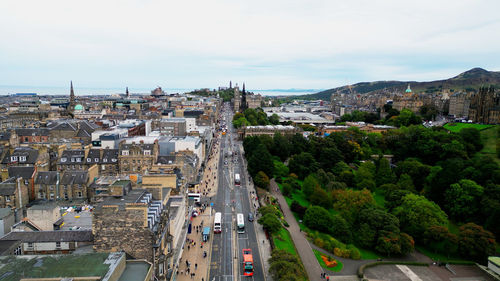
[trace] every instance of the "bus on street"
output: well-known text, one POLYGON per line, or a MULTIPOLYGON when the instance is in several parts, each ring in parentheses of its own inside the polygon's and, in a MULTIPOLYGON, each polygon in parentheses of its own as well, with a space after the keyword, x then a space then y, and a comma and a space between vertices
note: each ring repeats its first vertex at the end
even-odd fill
POLYGON ((217 212, 216 214, 215 212, 214 225, 214 233, 221 233, 222 231, 222 216, 221 212, 217 212))
POLYGON ((237 172, 235 175, 235 184, 236 186, 240 186, 240 176, 237 172))
POLYGON ((237 216, 237 232, 240 234, 246 233, 245 232, 244 217, 242 213, 238 213, 237 216))
POLYGON ((246 276, 253 276, 254 272, 253 265, 253 258, 251 249, 244 249, 242 250, 243 254, 243 268, 244 270, 243 275, 246 276))

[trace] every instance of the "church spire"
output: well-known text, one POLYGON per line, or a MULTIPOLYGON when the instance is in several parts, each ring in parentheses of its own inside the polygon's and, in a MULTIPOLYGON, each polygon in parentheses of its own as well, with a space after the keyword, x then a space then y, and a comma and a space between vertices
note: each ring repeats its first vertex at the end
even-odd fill
POLYGON ((126 87, 126 97, 129 98, 130 97, 128 87, 126 87))
POLYGON ((242 90, 243 93, 245 93, 245 83, 243 83, 242 90))

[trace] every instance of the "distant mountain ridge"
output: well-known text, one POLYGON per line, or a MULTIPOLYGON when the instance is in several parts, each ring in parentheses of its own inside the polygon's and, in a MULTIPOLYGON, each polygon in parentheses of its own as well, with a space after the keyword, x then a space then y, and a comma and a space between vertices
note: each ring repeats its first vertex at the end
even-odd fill
POLYGON ((487 86, 492 85, 496 88, 500 88, 500 72, 494 71, 490 71, 480 68, 474 68, 448 79, 425 82, 409 81, 385 81, 363 82, 330 89, 313 94, 307 95, 295 96, 300 98, 315 99, 329 100, 332 93, 359 94, 377 93, 387 91, 399 91, 403 92, 409 83, 414 92, 424 92, 431 93, 440 91, 444 89, 457 91, 458 90, 467 90, 469 91, 476 90, 481 86, 487 86))

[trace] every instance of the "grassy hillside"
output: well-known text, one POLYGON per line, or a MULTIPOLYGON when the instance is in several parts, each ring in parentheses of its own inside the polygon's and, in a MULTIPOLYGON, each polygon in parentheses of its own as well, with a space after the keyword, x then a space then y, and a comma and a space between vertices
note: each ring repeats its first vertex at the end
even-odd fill
POLYGON ((488 71, 481 68, 474 68, 448 79, 424 82, 410 81, 386 81, 364 82, 335 88, 308 95, 295 96, 295 98, 308 99, 316 99, 329 100, 332 93, 357 94, 379 93, 386 91, 404 91, 409 83, 414 92, 426 92, 428 93, 439 92, 444 89, 456 91, 463 90, 476 90, 481 86, 488 85, 492 85, 497 88, 500 88, 500 72, 488 71))
POLYGON ((481 136, 484 146, 480 153, 490 156, 496 160, 496 162, 500 164, 500 160, 498 157, 498 153, 497 151, 500 147, 500 140, 498 136, 500 127, 499 125, 495 125, 495 126, 489 128, 481 131, 481 136))
POLYGON ((489 128, 494 127, 494 125, 475 124, 471 123, 448 123, 443 126, 448 130, 454 132, 458 132, 462 130, 464 128, 475 128, 481 131, 489 128))

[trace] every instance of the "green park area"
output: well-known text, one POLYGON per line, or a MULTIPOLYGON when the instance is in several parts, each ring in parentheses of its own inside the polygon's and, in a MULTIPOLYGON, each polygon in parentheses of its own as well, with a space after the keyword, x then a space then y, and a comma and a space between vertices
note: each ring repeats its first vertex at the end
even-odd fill
MULTIPOLYGON (((302 231, 306 233, 310 242, 337 257, 354 259, 401 258, 406 257, 416 249, 434 259, 469 260, 485 264, 487 256, 495 255, 497 247, 495 236, 500 236, 498 203, 498 191, 500 168, 496 152, 498 126, 485 126, 467 123, 449 124, 450 130, 407 124, 379 135, 367 133, 354 129, 323 136, 310 135, 306 137, 300 134, 283 136, 279 134, 247 137, 243 143, 249 173, 258 187, 268 190, 270 177, 275 179, 302 231)), ((277 245, 286 241, 286 235, 282 233, 279 214, 276 219, 278 227, 275 232, 281 238, 277 245)))
POLYGON ((296 252, 295 246, 289 233, 288 230, 283 227, 277 233, 273 234, 273 241, 276 248, 281 250, 285 250, 290 253, 294 255, 297 255, 297 250, 296 252))
POLYGON ((467 128, 474 128, 480 130, 480 131, 486 129, 493 127, 494 125, 481 124, 467 123, 448 123, 443 126, 443 127, 452 132, 460 132, 462 129, 467 128))

